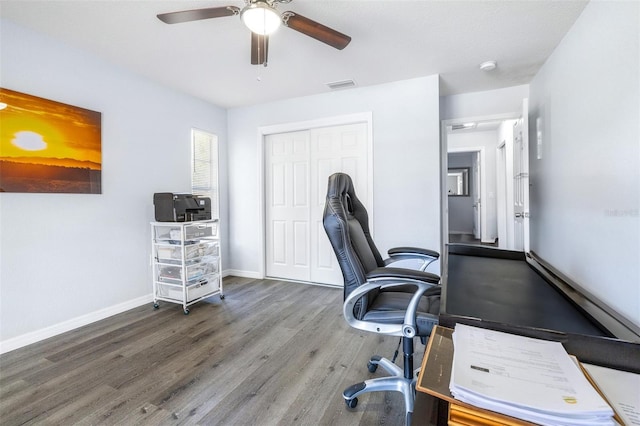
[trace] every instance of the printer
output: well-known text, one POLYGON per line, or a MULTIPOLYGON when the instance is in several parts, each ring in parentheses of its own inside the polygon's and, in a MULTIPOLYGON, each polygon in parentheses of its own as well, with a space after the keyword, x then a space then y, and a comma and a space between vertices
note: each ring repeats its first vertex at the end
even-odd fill
POLYGON ((155 219, 159 222, 187 222, 211 219, 211 201, 209 197, 205 197, 189 194, 159 193, 154 193, 153 200, 155 208, 155 219))

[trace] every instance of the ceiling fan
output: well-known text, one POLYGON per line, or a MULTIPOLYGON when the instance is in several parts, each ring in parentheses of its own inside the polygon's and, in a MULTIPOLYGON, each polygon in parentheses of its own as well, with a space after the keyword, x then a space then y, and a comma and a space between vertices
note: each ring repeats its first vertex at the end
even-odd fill
POLYGON ((235 6, 228 6, 189 10, 158 14, 157 16, 162 22, 173 24, 206 19, 239 15, 244 24, 251 30, 251 64, 267 66, 269 34, 273 33, 281 24, 340 50, 344 49, 351 42, 351 37, 337 31, 296 13, 291 11, 285 11, 280 15, 276 9, 276 3, 286 4, 292 0, 245 0, 245 5, 242 9, 235 6))

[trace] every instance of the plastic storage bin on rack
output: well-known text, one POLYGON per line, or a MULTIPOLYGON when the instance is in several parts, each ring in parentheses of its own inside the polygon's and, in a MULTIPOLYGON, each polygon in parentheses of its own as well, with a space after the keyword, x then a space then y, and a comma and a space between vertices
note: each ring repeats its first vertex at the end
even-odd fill
POLYGON ((176 223, 172 222, 151 222, 154 305, 155 309, 159 307, 158 301, 166 301, 176 303, 181 303, 185 314, 189 313, 188 306, 201 300, 217 294, 223 299, 222 284, 220 273, 221 264, 219 242, 217 235, 218 225, 217 220, 208 220, 204 221, 176 223))
POLYGON ((177 246, 173 244, 165 245, 158 244, 157 251, 158 261, 161 263, 181 263, 184 249, 184 258, 187 262, 196 260, 204 256, 219 256, 219 247, 218 242, 203 242, 183 246, 177 246))

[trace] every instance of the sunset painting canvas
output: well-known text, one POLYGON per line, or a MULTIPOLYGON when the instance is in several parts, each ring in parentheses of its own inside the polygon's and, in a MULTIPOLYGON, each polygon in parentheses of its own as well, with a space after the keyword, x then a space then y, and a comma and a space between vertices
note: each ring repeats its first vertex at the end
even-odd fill
POLYGON ((57 193, 80 193, 101 194, 101 113, 5 89, 0 87, 0 192, 57 193))

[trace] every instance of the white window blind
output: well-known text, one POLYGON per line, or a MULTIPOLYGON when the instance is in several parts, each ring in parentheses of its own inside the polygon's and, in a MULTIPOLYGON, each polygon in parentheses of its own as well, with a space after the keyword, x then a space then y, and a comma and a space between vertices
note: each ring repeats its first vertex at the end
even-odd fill
POLYGON ((219 199, 218 176, 218 140, 216 135, 196 129, 192 129, 192 194, 209 197, 211 200, 212 219, 219 219, 219 199))

